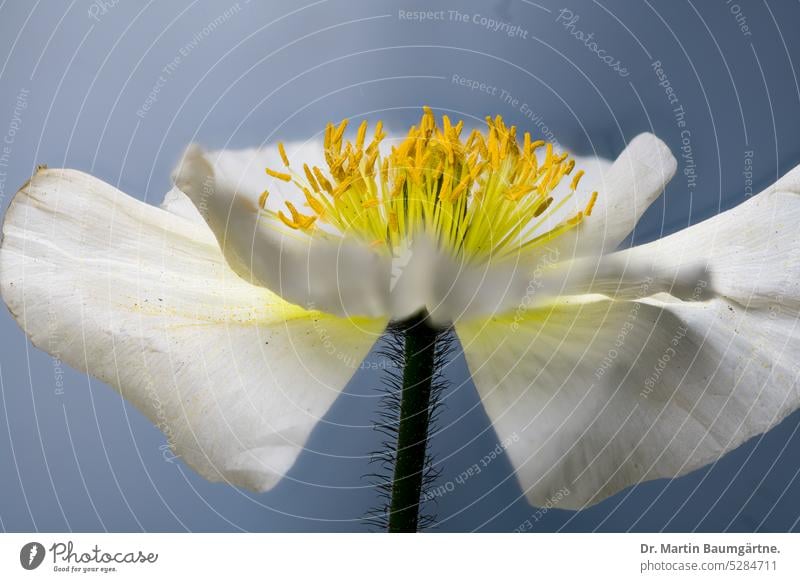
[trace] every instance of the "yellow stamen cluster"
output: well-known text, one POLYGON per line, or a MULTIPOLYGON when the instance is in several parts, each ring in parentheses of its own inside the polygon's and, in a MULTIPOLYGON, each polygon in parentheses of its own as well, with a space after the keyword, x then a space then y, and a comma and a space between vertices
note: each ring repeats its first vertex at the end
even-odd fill
MULTIPOLYGON (((554 190, 564 176, 573 174, 574 160, 554 151, 552 144, 534 140, 527 131, 519 145, 516 126, 507 127, 500 116, 486 119, 486 133, 475 130, 462 140, 463 121, 453 124, 445 114, 439 126, 431 109, 425 106, 419 125, 411 128, 403 141, 393 146, 388 156, 382 156, 379 147, 385 136, 381 122, 377 123, 371 138, 367 144, 367 121, 360 123, 354 142, 343 140, 348 120, 326 126, 324 144, 327 169, 303 164, 302 173, 292 170, 283 145, 279 143, 279 150, 286 172, 267 168, 267 174, 276 179, 293 183, 303 191, 310 214, 303 214, 289 202, 285 202, 290 216, 281 211, 277 218, 293 229, 312 230, 320 222, 329 223, 343 233, 354 234, 374 246, 394 251, 419 232, 426 232, 445 249, 476 259, 505 255, 540 244, 573 228, 592 212, 598 193, 593 192, 586 207, 545 232, 540 229, 576 192, 583 174, 582 169, 573 175, 568 193, 554 201, 554 190)), ((260 202, 263 208, 267 196, 266 191, 260 202)))

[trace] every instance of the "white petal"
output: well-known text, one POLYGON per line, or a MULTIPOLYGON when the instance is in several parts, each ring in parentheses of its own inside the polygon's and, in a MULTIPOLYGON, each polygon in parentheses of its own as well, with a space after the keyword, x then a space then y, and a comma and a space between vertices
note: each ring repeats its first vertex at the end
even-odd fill
POLYGON ((564 306, 542 313, 531 312, 514 327, 514 319, 457 326, 474 382, 499 437, 512 445, 507 450, 523 490, 532 504, 578 508, 597 502, 629 485, 660 477, 674 478, 712 461, 757 434, 769 429, 800 404, 800 396, 789 364, 800 354, 800 344, 793 317, 771 323, 767 315, 731 312, 725 302, 717 298, 709 303, 683 304, 679 308, 603 300, 575 306, 564 306))
MULTIPOLYGON (((376 252, 353 238, 326 234, 317 229, 315 237, 290 229, 258 209, 258 198, 263 190, 276 188, 279 181, 270 181, 264 171, 268 150, 225 151, 206 153, 196 145, 189 147, 174 174, 175 183, 194 203, 214 233, 231 268, 247 281, 270 289, 292 303, 339 315, 380 316, 388 312, 390 256, 376 252), (254 174, 257 167, 263 178, 259 181, 254 174)), ((271 163, 272 169, 281 168, 277 163, 271 163)), ((291 189, 284 186, 284 193, 291 189)))
POLYGON ((213 236, 204 219, 198 210, 189 198, 177 187, 174 187, 166 193, 160 207, 171 213, 186 219, 199 226, 205 231, 209 233, 213 236))
MULTIPOLYGON (((588 173, 579 186, 579 191, 584 192, 598 191, 599 195, 591 215, 583 220, 577 228, 553 241, 551 245, 557 247, 563 257, 594 255, 612 252, 630 234, 645 211, 659 196, 674 174, 677 164, 667 145, 653 134, 645 133, 636 136, 608 169, 603 172, 600 181, 596 181, 596 171, 591 177, 588 173)), ((581 197, 578 205, 570 208, 568 213, 573 215, 585 205, 581 197)))
POLYGON ((2 297, 33 343, 71 365, 113 386, 164 432, 174 451, 203 476, 260 491, 271 488, 290 468, 316 423, 341 391, 383 327, 384 321, 342 319, 293 307, 269 291, 244 282, 229 269, 209 229, 136 200, 93 177, 73 170, 41 170, 15 197, 5 217, 0 262, 2 297))
POLYGON ((432 244, 416 240, 411 258, 392 290, 393 315, 401 318, 417 311, 421 300, 436 323, 462 322, 505 313, 510 310, 523 311, 550 304, 559 296, 593 294, 623 299, 635 299, 666 291, 679 298, 704 299, 709 296, 707 289, 709 278, 704 260, 689 261, 666 268, 652 255, 645 253, 635 255, 616 253, 602 256, 563 260, 556 246, 544 248, 534 264, 525 264, 508 260, 471 263, 460 261, 435 248, 432 244))
POLYGON ((530 502, 578 509, 643 480, 681 475, 710 462, 754 436, 764 432, 800 406, 799 368, 800 350, 800 237, 796 225, 800 219, 800 167, 759 196, 726 213, 655 243, 615 254, 625 260, 647 256, 666 273, 677 271, 688 261, 707 260, 716 297, 706 301, 682 301, 664 292, 640 301, 613 301, 595 296, 545 309, 514 313, 487 322, 456 325, 475 384, 500 438, 511 443, 508 453, 530 502))
MULTIPOLYGON (((713 291, 742 304, 752 306, 775 302, 777 296, 788 302, 800 297, 800 237, 797 226, 800 222, 800 165, 767 189, 738 206, 691 227, 654 242, 617 253, 621 260, 637 261, 648 256, 661 272, 673 271, 690 261, 704 263, 711 276, 713 291)), ((799 305, 789 304, 795 309, 799 305)))

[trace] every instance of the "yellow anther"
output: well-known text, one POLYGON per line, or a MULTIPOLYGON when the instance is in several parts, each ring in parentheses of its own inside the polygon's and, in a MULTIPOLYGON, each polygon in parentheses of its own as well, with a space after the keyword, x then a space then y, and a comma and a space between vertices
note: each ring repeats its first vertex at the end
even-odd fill
POLYGON ((584 213, 587 217, 590 216, 595 205, 596 201, 598 197, 598 192, 594 191, 591 195, 590 199, 585 208, 584 213))
POLYGON ((344 119, 339 126, 333 133, 331 140, 333 146, 334 145, 340 143, 342 139, 347 126, 349 122, 349 119, 344 119))
POLYGON ((324 138, 324 148, 327 150, 330 145, 333 132, 333 124, 330 122, 328 122, 325 127, 324 138))
POLYGON ((320 191, 320 187, 317 182, 315 178, 308 165, 304 163, 303 167, 306 178, 313 191, 319 193, 320 191))
POLYGON ((305 188, 304 192, 308 206, 321 218, 325 215, 325 209, 322 203, 318 200, 305 188))
POLYGON ((572 180, 570 185, 570 189, 574 191, 575 190, 576 190, 581 179, 584 174, 584 170, 579 170, 575 175, 572 180))
POLYGON ((548 141, 545 145, 546 151, 544 165, 547 166, 551 165, 554 162, 553 157, 553 145, 548 141))
POLYGON ((351 186, 356 179, 353 174, 341 181, 331 193, 334 198, 339 198, 351 186))
POLYGON ((500 165, 500 154, 496 139, 490 139, 488 146, 490 162, 494 170, 498 170, 500 165))
POLYGON ((476 181, 479 175, 483 172, 487 165, 487 162, 480 162, 473 167, 470 171, 470 178, 472 182, 476 181))
POLYGON ((277 179, 281 180, 285 182, 290 182, 292 178, 291 175, 273 170, 269 168, 265 168, 266 173, 270 176, 277 179))
POLYGON ((285 203, 290 212, 291 212, 292 218, 294 221, 298 221, 301 217, 301 215, 294 205, 291 202, 287 201, 285 203))
POLYGON ((385 158, 382 163, 381 172, 381 179, 383 182, 387 182, 388 180, 389 164, 389 158, 385 158))
MULTIPOLYGON (((598 196, 594 191, 583 210, 552 228, 547 225, 548 209, 560 209, 576 192, 584 171, 573 172, 576 162, 543 140, 532 141, 531 132, 524 132, 520 145, 516 126, 506 126, 501 116, 487 117, 485 131, 474 130, 462 141, 463 120, 454 125, 449 116, 443 115, 439 125, 431 107, 425 106, 419 124, 412 127, 402 141, 391 149, 390 156, 381 156, 379 144, 385 136, 380 120, 375 125, 373 139, 366 145, 368 125, 366 120, 361 122, 353 140, 343 140, 348 121, 326 125, 324 135, 326 170, 303 163, 304 179, 270 169, 265 170, 269 176, 295 184, 305 195, 306 204, 314 214, 310 216, 302 214, 290 203, 286 203, 287 212, 277 211, 278 219, 289 228, 309 230, 318 218, 345 232, 354 232, 369 245, 387 246, 394 253, 420 230, 434 236, 439 244, 455 253, 478 259, 538 246, 570 230, 591 214, 598 196), (553 194, 566 175, 572 176, 569 192, 560 200, 553 194), (488 239, 498 241, 494 246, 485 244, 488 239), (546 151, 540 156, 535 152, 543 146, 546 151)), ((278 149, 284 166, 290 166, 284 145, 279 142, 278 149)), ((266 190, 259 199, 259 206, 264 207, 268 196, 266 190)))
POLYGON ((471 181, 470 175, 467 175, 461 180, 457 186, 453 191, 451 196, 451 200, 456 200, 462 193, 466 191, 467 188, 471 181))
POLYGON ((535 210, 533 216, 538 217, 544 213, 547 210, 554 200, 553 197, 549 197, 539 204, 535 210))
POLYGON ((450 120, 447 115, 442 115, 443 129, 443 135, 445 139, 449 139, 452 129, 452 125, 450 120))
POLYGON ((363 150, 353 151, 349 152, 348 160, 351 170, 358 166, 364 154, 363 150))
POLYGON ((431 132, 435 126, 435 116, 432 110, 429 106, 425 105, 423 108, 423 116, 421 120, 420 126, 420 130, 424 133, 431 132))
POLYGON ((501 156, 504 157, 507 153, 508 145, 509 133, 504 131, 500 142, 499 151, 501 156))
POLYGON ((320 169, 316 166, 314 166, 313 171, 316 178, 318 184, 326 191, 330 194, 332 194, 333 190, 331 183, 327 179, 322 173, 320 169))
POLYGON ((284 214, 282 210, 279 210, 277 214, 279 219, 287 226, 293 229, 299 229, 299 225, 290 219, 284 214))
POLYGON ((368 128, 368 123, 365 119, 360 125, 357 133, 356 142, 355 146, 356 150, 361 150, 363 147, 365 141, 367 128, 368 128))
POLYGON ((282 211, 278 210, 278 216, 281 221, 289 227, 295 229, 307 229, 311 227, 317 218, 316 216, 308 216, 301 214, 291 202, 287 201, 285 203, 291 214, 291 219, 286 216, 282 211))
POLYGON ((365 170, 365 174, 369 176, 373 175, 375 168, 375 163, 377 159, 380 152, 376 149, 375 151, 371 152, 365 160, 364 166, 365 170))
POLYGON ((398 197, 403 190, 405 183, 405 174, 401 174, 399 178, 395 183, 392 191, 389 198, 394 198, 398 197))
POLYGON ((269 192, 266 190, 264 190, 259 197, 258 202, 260 208, 265 209, 266 207, 266 202, 269 195, 269 192))
POLYGON ((290 164, 289 165, 289 160, 286 153, 284 146, 282 142, 278 142, 278 150, 284 166, 288 168, 290 164))

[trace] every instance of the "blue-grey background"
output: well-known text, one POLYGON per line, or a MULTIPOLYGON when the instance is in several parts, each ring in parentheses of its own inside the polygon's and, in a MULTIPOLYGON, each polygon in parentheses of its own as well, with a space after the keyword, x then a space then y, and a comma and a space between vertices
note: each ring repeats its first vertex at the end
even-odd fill
MULTIPOLYGON (((213 147, 235 147, 313 135, 328 121, 356 115, 382 116, 391 127, 405 127, 424 103, 467 119, 500 113, 510 122, 535 127, 520 109, 499 98, 453 84, 453 74, 503 88, 538 115, 564 146, 613 157, 634 134, 652 130, 669 144, 679 159, 679 173, 636 230, 636 241, 650 240, 735 205, 746 198, 745 158, 751 151, 754 193, 800 161, 799 4, 793 1, 589 1, 401 2, 334 0, 272 2, 87 0, 5 0, 0 3, 0 136, 11 151, 0 173, 0 200, 3 208, 38 163, 84 169, 149 202, 158 203, 169 186, 169 171, 187 142, 196 140, 213 147), (555 20, 563 7, 580 16, 574 28, 593 34, 599 45, 625 65, 630 75, 619 76, 555 20), (399 18, 399 10, 459 10, 471 21, 412 22, 399 18), (685 112, 688 134, 683 134, 651 64, 659 60, 685 112), (512 37, 471 22, 475 13, 519 25, 527 33, 512 37), (695 189, 682 170, 696 171, 695 189), (688 137, 689 157, 679 157, 688 137), (141 109, 156 88, 149 111, 141 109), (181 63, 164 72, 178 55, 181 63)), ((366 454, 377 447, 379 436, 366 426, 376 411, 374 393, 381 371, 361 369, 314 435, 289 477, 270 493, 255 495, 203 480, 181 464, 164 460, 164 436, 109 388, 70 369, 60 370, 46 354, 32 348, 4 308, 0 314, 0 529, 10 531, 365 530, 361 518, 377 497, 362 475, 370 471, 366 454)), ((643 484, 582 512, 549 511, 536 522, 503 456, 438 500, 438 529, 509 531, 530 520, 534 530, 745 531, 800 530, 800 415, 794 413, 773 431, 745 445, 713 465, 680 479, 643 484)), ((497 440, 481 408, 462 359, 456 358, 447 372, 452 381, 433 451, 442 468, 441 485, 450 482, 495 447, 497 440)))

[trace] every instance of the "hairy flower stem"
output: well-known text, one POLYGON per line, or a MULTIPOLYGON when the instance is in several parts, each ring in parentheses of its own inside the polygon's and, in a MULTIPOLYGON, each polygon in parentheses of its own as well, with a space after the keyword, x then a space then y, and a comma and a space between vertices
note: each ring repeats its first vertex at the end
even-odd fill
POLYGON ((425 463, 430 416, 431 390, 435 358, 437 337, 440 331, 428 322, 427 313, 423 312, 405 320, 401 325, 404 330, 404 364, 396 458, 392 485, 388 532, 416 532, 418 528, 420 501, 425 463))

